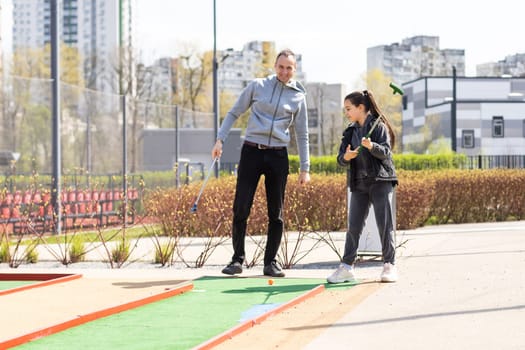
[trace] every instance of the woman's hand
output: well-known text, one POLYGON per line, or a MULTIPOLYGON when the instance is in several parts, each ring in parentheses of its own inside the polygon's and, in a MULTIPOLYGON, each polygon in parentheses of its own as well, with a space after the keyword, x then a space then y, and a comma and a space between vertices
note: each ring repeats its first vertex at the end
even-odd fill
POLYGON ((363 136, 361 145, 369 150, 371 150, 373 146, 372 142, 370 138, 366 138, 364 137, 363 136))
POLYGON ((343 157, 345 161, 349 161, 352 159, 356 158, 358 154, 358 150, 357 148, 354 150, 351 149, 351 145, 348 145, 346 149, 345 153, 343 157))

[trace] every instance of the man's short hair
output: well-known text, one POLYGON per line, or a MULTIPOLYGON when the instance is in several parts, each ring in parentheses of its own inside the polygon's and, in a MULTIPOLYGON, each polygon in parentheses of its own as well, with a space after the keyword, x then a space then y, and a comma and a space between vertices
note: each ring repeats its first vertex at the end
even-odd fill
POLYGON ((279 57, 283 56, 287 57, 291 56, 295 58, 295 55, 293 51, 289 49, 283 49, 277 54, 276 59, 276 63, 279 58, 279 57))

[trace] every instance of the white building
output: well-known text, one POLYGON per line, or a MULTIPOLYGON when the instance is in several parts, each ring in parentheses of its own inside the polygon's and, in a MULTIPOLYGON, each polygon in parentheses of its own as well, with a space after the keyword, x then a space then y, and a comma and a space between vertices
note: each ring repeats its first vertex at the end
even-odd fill
POLYGON ((525 77, 525 53, 520 53, 522 54, 509 55, 505 57, 505 59, 495 62, 489 62, 476 65, 476 76, 483 76, 500 77, 504 75, 510 75, 516 77, 525 77))
MULTIPOLYGON (((0 80, 1 82, 3 79, 4 70, 3 65, 4 59, 3 54, 4 56, 3 47, 3 41, 2 32, 0 29, 0 80)), ((2 7, 2 5, 0 2, 0 28, 1 29, 3 24, 2 21, 2 12, 5 11, 2 7)))
MULTIPOLYGON (((120 52, 119 48, 131 48, 133 39, 132 30, 133 25, 132 14, 132 0, 60 0, 59 5, 61 36, 62 42, 66 45, 77 48, 81 57, 82 65, 81 69, 87 86, 91 88, 108 92, 117 92, 118 83, 116 69, 120 52)), ((22 48, 41 48, 50 42, 50 27, 51 17, 49 0, 13 0, 13 51, 22 48)))
POLYGON ((423 76, 443 76, 452 75, 452 67, 455 66, 457 70, 457 74, 461 76, 465 76, 465 54, 463 49, 439 49, 439 37, 433 36, 417 36, 404 39, 401 43, 394 43, 390 45, 383 45, 367 48, 367 71, 378 69, 391 78, 395 82, 399 84, 416 79, 423 76))
POLYGON ((445 142, 458 152, 471 156, 520 155, 525 155, 525 78, 456 77, 454 90, 454 77, 424 77, 404 84, 402 120, 403 150, 424 154, 433 143, 445 142))
POLYGON ((144 75, 140 77, 144 86, 142 89, 145 90, 141 94, 142 98, 148 101, 153 101, 171 104, 173 94, 175 90, 176 68, 177 60, 169 57, 164 57, 155 60, 151 66, 143 67, 143 71, 138 73, 144 75))
POLYGON ((345 95, 346 87, 342 84, 306 83, 307 96, 308 118, 310 149, 311 154, 316 156, 336 154, 341 141, 342 133, 347 124, 347 121, 343 113, 343 102, 345 95))

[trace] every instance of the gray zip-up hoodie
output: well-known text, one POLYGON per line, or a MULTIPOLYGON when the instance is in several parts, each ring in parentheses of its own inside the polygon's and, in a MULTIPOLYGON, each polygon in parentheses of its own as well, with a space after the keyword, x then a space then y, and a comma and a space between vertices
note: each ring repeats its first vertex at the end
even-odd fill
POLYGON ((295 135, 298 147, 301 171, 309 171, 310 162, 309 157, 308 123, 305 88, 298 81, 292 80, 286 84, 279 81, 276 75, 272 75, 265 78, 257 78, 250 82, 242 92, 235 104, 227 114, 218 132, 217 138, 224 141, 235 121, 251 106, 251 110, 245 134, 244 140, 268 146, 287 146, 290 140, 289 128, 294 123, 295 135))

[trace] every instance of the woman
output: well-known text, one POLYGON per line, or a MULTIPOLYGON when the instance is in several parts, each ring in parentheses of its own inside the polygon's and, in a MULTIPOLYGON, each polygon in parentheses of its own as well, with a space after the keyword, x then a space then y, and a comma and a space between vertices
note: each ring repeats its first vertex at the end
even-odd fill
POLYGON ((330 283, 341 283, 355 280, 354 265, 357 256, 358 244, 371 205, 373 205, 376 220, 382 246, 382 254, 384 265, 381 277, 381 282, 395 282, 397 278, 397 270, 395 266, 395 251, 393 219, 391 204, 389 198, 397 181, 391 150, 395 143, 395 136, 391 125, 386 117, 381 112, 371 92, 366 90, 354 92, 346 96, 344 102, 345 113, 350 123, 344 132, 337 158, 338 164, 348 167, 348 184, 352 193, 349 210, 349 220, 345 243, 344 255, 341 263, 337 270, 326 279, 330 283), (375 124, 376 126, 367 138, 368 134, 375 124))

